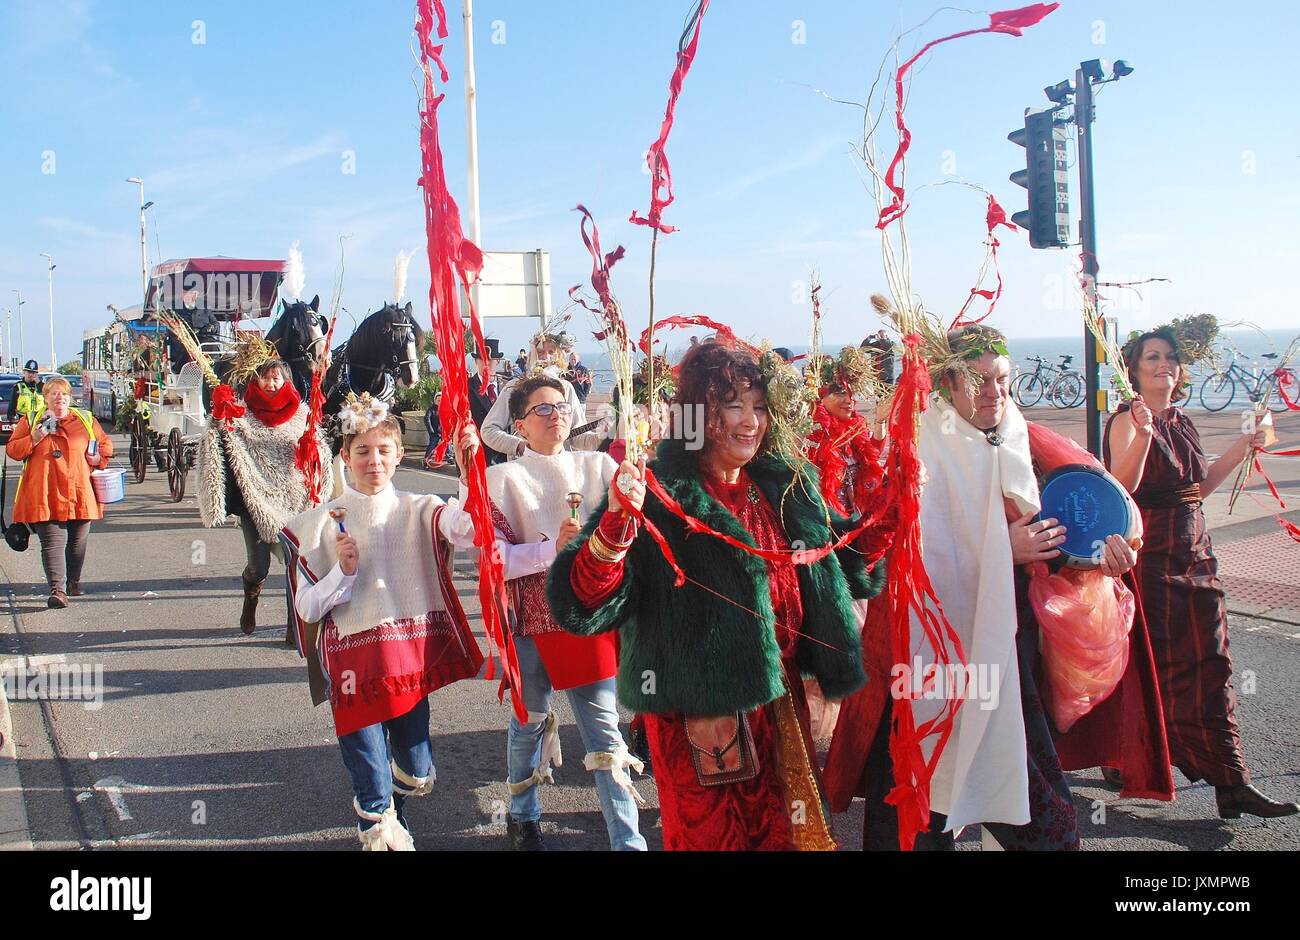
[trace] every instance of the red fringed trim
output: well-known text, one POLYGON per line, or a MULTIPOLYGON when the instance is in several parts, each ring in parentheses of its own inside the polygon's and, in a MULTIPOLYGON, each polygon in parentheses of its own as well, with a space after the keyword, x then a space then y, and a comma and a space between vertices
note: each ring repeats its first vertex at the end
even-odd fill
POLYGON ((221 422, 229 430, 232 426, 232 419, 242 417, 247 413, 245 407, 238 402, 234 389, 224 383, 219 385, 213 390, 211 414, 213 418, 221 422))
MULTIPOLYGON (((897 507, 898 523, 887 586, 891 626, 892 662, 908 662, 912 656, 911 619, 916 616, 941 670, 950 663, 967 661, 960 641, 942 609, 924 566, 921 549, 918 418, 926 406, 931 383, 919 350, 921 336, 912 333, 904 338, 904 360, 889 420, 890 447, 887 476, 893 482, 892 499, 897 507)), ((930 811, 930 780, 952 732, 960 699, 946 698, 942 711, 934 718, 917 727, 909 699, 920 696, 914 692, 896 702, 894 727, 890 739, 896 786, 886 800, 898 809, 900 848, 911 851, 916 835, 928 828, 930 811), (929 761, 925 759, 922 744, 928 737, 937 739, 929 761)))
POLYGON ((1057 8, 1059 3, 1054 2, 1048 4, 1038 3, 1015 9, 990 13, 990 26, 960 32, 930 41, 898 68, 895 78, 895 94, 896 100, 895 117, 899 140, 899 145, 885 175, 885 184, 894 197, 879 213, 877 228, 882 230, 905 213, 905 190, 897 175, 911 144, 912 136, 904 121, 904 105, 905 101, 904 78, 912 66, 934 46, 959 38, 984 33, 997 33, 1019 37, 1023 29, 1036 24, 1057 8))
POLYGON ((703 18, 710 0, 699 0, 692 25, 688 24, 682 40, 690 33, 690 39, 679 45, 676 65, 670 81, 670 93, 658 138, 650 147, 647 154, 647 164, 650 169, 652 186, 650 207, 647 217, 639 217, 634 210, 628 220, 634 224, 650 226, 665 234, 675 231, 674 227, 662 224, 662 212, 673 200, 671 173, 665 147, 675 119, 675 108, 685 80, 697 52, 703 18))
MULTIPOLYGON (((440 143, 437 110, 444 97, 436 92, 432 67, 437 66, 442 83, 449 77, 441 57, 443 47, 432 40, 447 38, 446 15, 442 0, 417 0, 416 29, 423 83, 420 136, 422 164, 420 182, 426 209, 427 255, 431 274, 430 301, 433 330, 439 350, 452 350, 462 347, 464 327, 460 317, 458 284, 468 297, 470 284, 477 279, 483 263, 482 251, 463 236, 458 207, 448 189, 440 143)), ((503 673, 499 699, 509 686, 514 714, 522 722, 526 721, 517 656, 507 628, 508 603, 501 557, 493 550, 494 536, 485 471, 484 450, 478 449, 468 469, 466 509, 474 521, 476 547, 480 549, 479 593, 485 634, 499 656, 503 673)), ((442 427, 450 431, 438 448, 439 458, 470 418, 468 379, 463 357, 452 355, 442 357, 442 392, 439 415, 442 427)), ((469 320, 478 350, 486 349, 481 320, 470 301, 469 320)), ((481 361, 484 382, 489 378, 490 361, 485 355, 481 361)), ((485 677, 491 679, 497 674, 490 658, 485 677)))

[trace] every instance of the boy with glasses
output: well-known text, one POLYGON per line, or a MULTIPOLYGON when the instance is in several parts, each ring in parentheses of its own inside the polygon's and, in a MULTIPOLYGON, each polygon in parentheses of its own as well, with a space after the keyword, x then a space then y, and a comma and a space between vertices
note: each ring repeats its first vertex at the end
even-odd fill
POLYGON ((517 460, 488 468, 487 479, 497 540, 512 598, 512 628, 528 722, 522 724, 512 714, 507 737, 507 769, 511 799, 508 832, 513 849, 541 850, 539 782, 553 782, 551 764, 560 765, 558 727, 549 703, 552 691, 566 690, 586 751, 583 766, 593 773, 613 850, 644 850, 647 844, 638 829, 637 795, 626 769, 642 772, 642 763, 629 754, 620 732, 615 701, 616 649, 612 633, 588 638, 565 633, 552 618, 545 596, 545 580, 557 551, 577 535, 585 518, 603 499, 620 467, 604 452, 564 450, 575 411, 560 380, 542 374, 518 383, 508 398, 514 431, 526 445, 517 460))

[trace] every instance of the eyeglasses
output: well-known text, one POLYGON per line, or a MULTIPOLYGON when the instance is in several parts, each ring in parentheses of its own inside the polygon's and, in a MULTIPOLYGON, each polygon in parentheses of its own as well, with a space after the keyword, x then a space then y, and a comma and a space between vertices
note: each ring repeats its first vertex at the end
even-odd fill
POLYGON ((572 405, 567 402, 560 402, 558 403, 541 403, 533 406, 525 411, 524 415, 520 419, 526 418, 531 414, 535 414, 540 417, 549 418, 553 413, 557 412, 563 416, 567 416, 571 414, 572 410, 572 405))

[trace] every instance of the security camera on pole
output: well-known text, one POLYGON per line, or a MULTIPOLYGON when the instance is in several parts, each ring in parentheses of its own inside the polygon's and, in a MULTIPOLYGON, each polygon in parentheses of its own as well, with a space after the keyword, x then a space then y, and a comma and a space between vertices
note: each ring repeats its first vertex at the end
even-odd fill
MULTIPOLYGON (((1117 60, 1112 66, 1104 60, 1096 59, 1081 63, 1074 80, 1065 80, 1044 90, 1052 106, 1041 111, 1026 111, 1024 128, 1010 133, 1009 140, 1026 147, 1026 169, 1011 174, 1011 181, 1028 189, 1029 210, 1013 214, 1012 221, 1029 231, 1031 248, 1065 248, 1069 246, 1069 202, 1065 128, 1072 120, 1068 117, 1058 117, 1058 113, 1073 105, 1073 123, 1077 129, 1080 191, 1080 215, 1079 230, 1084 290, 1095 309, 1097 303, 1096 280, 1099 269, 1097 254, 1092 142, 1095 86, 1116 81, 1134 70, 1125 60, 1117 60)), ((1085 358, 1087 447, 1094 455, 1101 456, 1103 394, 1100 388, 1100 366, 1105 356, 1085 326, 1085 358)))

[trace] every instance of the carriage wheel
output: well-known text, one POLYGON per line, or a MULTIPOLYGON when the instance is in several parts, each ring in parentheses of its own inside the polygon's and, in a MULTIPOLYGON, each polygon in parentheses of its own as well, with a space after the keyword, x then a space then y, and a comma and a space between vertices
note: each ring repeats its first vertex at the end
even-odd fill
POLYGON ((132 418, 130 429, 129 462, 133 470, 136 483, 142 483, 145 479, 150 449, 148 432, 143 418, 138 415, 132 418))
POLYGON ((184 446, 179 429, 173 428, 168 435, 166 450, 166 467, 169 487, 173 502, 179 502, 184 498, 188 471, 184 446))

